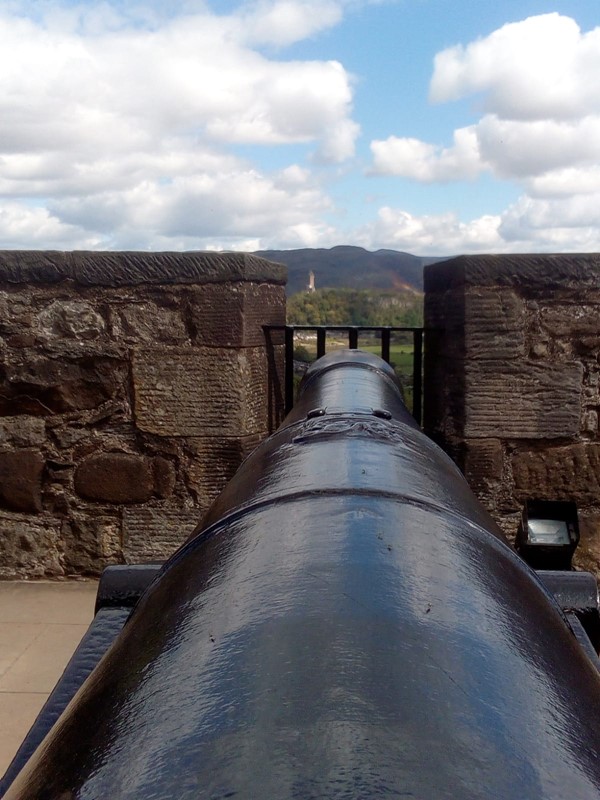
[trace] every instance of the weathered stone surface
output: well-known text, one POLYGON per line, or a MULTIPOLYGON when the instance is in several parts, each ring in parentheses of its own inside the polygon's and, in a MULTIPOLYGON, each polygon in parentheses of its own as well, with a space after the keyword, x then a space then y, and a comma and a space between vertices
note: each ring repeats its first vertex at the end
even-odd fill
POLYGON ((173 492, 176 481, 176 473, 174 465, 168 459, 161 457, 156 457, 152 459, 152 466, 153 480, 154 484, 153 489, 154 493, 159 497, 165 499, 169 497, 173 492))
POLYGON ((502 443, 497 439, 475 439, 466 441, 465 466, 464 471, 466 479, 473 490, 478 491, 502 479, 503 471, 503 450, 502 443))
POLYGON ((114 398, 126 385, 126 365, 112 359, 83 359, 78 363, 41 356, 33 356, 5 365, 3 377, 0 369, 0 414, 29 414, 40 416, 77 410, 94 408, 108 399, 114 398))
POLYGON ((600 334, 595 336, 574 336, 571 343, 573 352, 578 356, 592 358, 600 351, 600 334))
POLYGON ((56 471, 48 470, 50 474, 44 484, 43 491, 43 504, 45 511, 56 517, 61 518, 69 517, 72 512, 77 510, 78 504, 71 494, 69 484, 72 480, 72 468, 61 473, 56 471))
POLYGON ((64 553, 63 560, 65 574, 84 575, 99 575, 108 563, 121 563, 120 551, 120 522, 116 516, 103 516, 90 518, 74 517, 64 521, 61 527, 61 535, 64 553))
POLYGON ((426 433, 441 444, 444 440, 449 443, 453 438, 462 438, 464 431, 465 382, 464 362, 454 359, 446 359, 442 348, 434 350, 430 349, 430 341, 432 337, 428 336, 425 354, 424 385, 423 398, 424 425, 426 433))
POLYGON ((505 513, 498 517, 492 513, 497 523, 505 535, 511 543, 514 543, 521 518, 521 512, 505 513))
POLYGON ((286 280, 285 266, 245 253, 185 252, 73 252, 0 250, 0 281, 11 283, 55 283, 67 280, 72 280, 82 285, 114 287, 141 284, 200 284, 213 282, 234 281, 272 282, 283 285, 286 280))
POLYGON ((538 341, 533 343, 530 350, 530 357, 538 359, 546 359, 550 356, 549 343, 542 341, 538 341))
POLYGON ((555 305, 540 309, 540 320, 541 326, 551 337, 561 337, 570 336, 578 338, 588 336, 598 337, 600 329, 600 305, 589 305, 578 303, 571 303, 564 305, 555 305))
POLYGON ((525 308, 523 300, 509 289, 481 289, 469 289, 465 302, 465 358, 472 359, 501 360, 523 358, 525 354, 525 308))
POLYGON ((463 287, 439 291, 431 291, 424 296, 424 323, 426 328, 444 331, 463 332, 465 317, 465 293, 463 287))
POLYGON ((28 447, 41 446, 45 440, 45 422, 43 419, 24 416, 16 416, 12 417, 0 417, 0 445, 4 445, 9 444, 15 447, 28 447))
POLYGON ((60 521, 51 518, 43 521, 39 519, 33 520, 25 515, 7 515, 0 512, 0 578, 6 579, 22 577, 33 578, 54 577, 63 575, 64 571, 62 563, 59 531, 60 521))
POLYGON ((235 439, 208 438, 186 441, 186 447, 192 456, 186 471, 186 482, 200 508, 207 510, 211 503, 220 493, 235 473, 244 459, 258 446, 264 437, 260 435, 253 435, 235 439))
POLYGON ((167 344, 184 342, 190 339, 181 313, 177 310, 162 307, 149 300, 145 300, 115 308, 114 312, 113 333, 121 341, 133 344, 138 344, 162 342, 167 344))
POLYGON ((581 388, 583 376, 583 365, 578 362, 548 364, 520 361, 505 363, 500 371, 497 362, 475 361, 466 363, 465 416, 464 436, 468 438, 552 439, 578 435, 581 415, 581 388))
POLYGON ((264 438, 269 428, 269 417, 266 399, 269 393, 268 370, 267 354, 263 348, 246 348, 240 352, 238 360, 243 389, 244 401, 241 408, 242 417, 238 429, 234 434, 242 436, 258 434, 264 438))
POLYGON ((426 266, 424 270, 424 281, 425 293, 442 291, 463 286, 502 286, 519 287, 529 294, 540 292, 547 296, 551 291, 574 288, 580 291, 585 288, 596 290, 600 288, 600 254, 596 253, 586 254, 539 254, 481 255, 463 256, 426 266))
POLYGON ((41 481, 45 462, 41 452, 34 450, 0 451, 0 504, 6 508, 15 511, 38 513, 42 509, 41 492, 41 481))
POLYGON ((597 575, 600 574, 600 513, 596 511, 590 512, 579 512, 580 543, 575 553, 574 560, 574 565, 579 569, 593 572, 597 575))
POLYGON ((536 451, 524 451, 516 453, 512 459, 512 467, 515 484, 515 495, 522 499, 572 500, 582 505, 596 503, 600 497, 600 444, 579 442, 565 446, 544 448, 536 451))
POLYGON ((136 424, 141 430, 164 436, 182 436, 191 437, 208 435, 233 436, 267 431, 268 427, 266 400, 268 391, 267 380, 266 356, 263 348, 247 348, 243 351, 199 347, 194 349, 158 348, 139 348, 134 351, 133 370, 136 424))
POLYGON ((582 425, 582 431, 589 433, 594 434, 598 432, 598 412, 594 410, 589 410, 591 411, 587 411, 583 414, 582 425))
POLYGON ((51 435, 61 449, 67 449, 72 447, 83 440, 90 438, 91 434, 90 429, 86 427, 76 426, 68 426, 62 427, 51 428, 51 435))
POLYGON ((91 500, 121 504, 146 502, 155 494, 162 496, 171 492, 174 482, 174 473, 172 465, 164 458, 150 459, 140 455, 110 452, 96 454, 88 458, 77 467, 74 478, 75 489, 79 495, 91 500))
MULTIPOLYGON (((195 341, 202 346, 237 347, 259 347, 265 345, 265 335, 262 326, 266 324, 285 325, 286 318, 285 292, 283 287, 269 284, 213 284, 198 288, 189 298, 190 314, 196 334, 195 341)), ((281 343, 283 334, 281 332, 278 337, 273 336, 273 343, 281 343)))
POLYGON ((123 551, 127 563, 138 563, 151 560, 162 561, 169 557, 191 534, 200 521, 202 515, 198 509, 175 506, 163 506, 159 507, 123 508, 123 551))
POLYGON ((33 312, 31 298, 26 294, 18 292, 12 292, 0 291, 0 334, 7 337, 13 335, 28 335, 33 323, 33 312))
POLYGON ((95 339, 104 334, 106 325, 103 318, 89 302, 74 300, 55 300, 38 316, 39 331, 43 336, 52 338, 58 336, 83 340, 95 339))
POLYGON ((188 447, 185 436, 244 439, 255 444, 278 418, 282 396, 282 347, 273 336, 268 357, 261 325, 284 322, 284 268, 245 254, 46 253, 0 251, 0 518, 19 520, 20 539, 12 528, 5 545, 6 565, 0 574, 44 576, 98 572, 103 566, 123 559, 122 514, 129 523, 129 552, 134 559, 167 555, 179 542, 182 523, 188 534, 201 518, 195 502, 206 508, 246 453, 244 443, 227 454, 218 442, 214 453, 208 443, 201 456, 188 447), (134 348, 145 350, 145 427, 137 427, 132 406, 137 393, 134 348), (148 513, 154 522, 155 543, 146 541, 148 513), (26 469, 14 470, 3 461, 23 458, 26 469), (210 340, 209 331, 224 336, 227 346, 210 340), (174 393, 166 378, 177 372, 174 393), (267 363, 275 379, 267 386, 267 363), (167 426, 160 424, 164 414, 171 415, 167 426), (174 520, 175 533, 162 523, 174 520), (134 516, 145 503, 146 516, 134 516), (20 545, 27 556, 19 557, 16 550, 20 545), (25 451, 26 456, 3 455, 25 451))
POLYGON ((464 465, 469 483, 503 529, 514 537, 523 500, 530 498, 576 500, 586 529, 576 562, 600 571, 600 529, 597 524, 600 493, 600 445, 597 441, 600 407, 598 356, 600 349, 600 254, 566 255, 469 256, 425 268, 425 317, 427 326, 425 364, 425 422, 427 432, 464 465), (499 443, 487 450, 492 439, 499 443))

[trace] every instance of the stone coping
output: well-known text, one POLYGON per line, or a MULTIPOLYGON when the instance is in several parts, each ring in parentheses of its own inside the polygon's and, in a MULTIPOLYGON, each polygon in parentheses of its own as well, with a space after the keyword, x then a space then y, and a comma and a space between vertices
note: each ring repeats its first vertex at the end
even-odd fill
POLYGON ((52 284, 69 280, 81 285, 114 287, 141 284, 200 284, 229 282, 233 281, 267 283, 286 285, 287 273, 285 266, 248 253, 193 252, 92 251, 0 250, 0 283, 29 284, 52 284))
POLYGON ((573 253, 569 254, 510 254, 461 256, 426 266, 424 270, 424 284, 425 292, 435 292, 464 287, 502 286, 523 287, 547 292, 555 288, 576 288, 580 290, 582 286, 600 289, 600 253, 573 253))

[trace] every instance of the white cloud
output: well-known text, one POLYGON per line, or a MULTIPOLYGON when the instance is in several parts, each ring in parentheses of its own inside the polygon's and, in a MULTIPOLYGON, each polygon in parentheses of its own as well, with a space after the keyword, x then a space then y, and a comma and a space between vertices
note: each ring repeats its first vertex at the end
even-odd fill
POLYGON ((342 4, 333 0, 276 0, 272 3, 263 0, 241 10, 239 16, 241 27, 241 36, 249 44, 269 44, 279 46, 285 46, 309 37, 340 22, 342 18, 342 4))
POLYGON ((475 128, 479 151, 482 163, 487 163, 498 177, 522 180, 535 176, 541 176, 576 165, 594 165, 600 162, 600 116, 584 116, 580 120, 558 121, 550 119, 526 122, 500 119, 495 115, 486 115, 475 128))
POLYGON ((538 181, 538 191, 553 172, 580 166, 596 166, 600 161, 600 93, 597 88, 597 77, 600 72, 600 27, 583 34, 573 19, 553 13, 506 25, 488 36, 468 45, 449 48, 436 56, 430 94, 435 102, 444 102, 482 92, 485 113, 476 124, 455 131, 453 144, 448 148, 409 138, 393 137, 371 143, 375 172, 402 176, 425 182, 471 179, 481 172, 489 171, 497 177, 519 181, 544 177, 545 181, 538 181))
POLYGON ((378 174, 397 175, 428 183, 475 178, 485 166, 479 151, 479 144, 475 130, 472 126, 454 131, 454 144, 448 148, 437 147, 413 138, 402 138, 391 136, 385 141, 376 140, 370 144, 373 157, 373 173, 378 174))
POLYGON ((0 207, 0 240, 5 249, 17 249, 22 247, 48 249, 96 249, 99 245, 99 238, 88 234, 83 229, 64 223, 45 208, 39 207, 30 207, 24 204, 16 202, 1 202, 0 207))
POLYGON ((600 111, 600 95, 597 90, 597 76, 600 71, 600 27, 584 34, 573 19, 553 12, 505 25, 488 36, 477 40, 466 47, 456 46, 436 55, 429 97, 435 102, 445 102, 481 92, 485 93, 484 108, 506 119, 536 120, 543 119, 571 119, 600 111))
MULTIPOLYGON (((352 81, 342 64, 334 61, 294 61, 272 57, 257 49, 258 44, 284 46, 337 23, 343 6, 333 0, 316 5, 315 0, 265 0, 219 16, 198 3, 167 17, 158 5, 141 15, 133 4, 122 11, 110 5, 64 7, 34 2, 30 9, 15 3, 12 14, 0 6, 0 210, 21 197, 25 206, 46 205, 48 224, 60 225, 61 235, 98 242, 98 246, 152 246, 152 242, 186 242, 196 248, 220 233, 235 242, 253 240, 279 232, 297 241, 323 228, 318 216, 329 204, 320 187, 306 175, 300 184, 293 163, 286 175, 270 175, 233 154, 234 145, 276 146, 306 144, 321 163, 336 163, 352 157, 359 126, 352 119, 352 81)), ((2 247, 23 231, 22 247, 32 240, 14 221, 12 238, 0 237, 2 247)))
POLYGON ((524 194, 500 215, 484 216, 463 224, 452 214, 430 217, 415 217, 398 210, 382 208, 378 222, 366 234, 421 252, 470 252, 485 248, 496 252, 600 249, 600 130, 600 94, 597 83, 600 72, 600 26, 584 34, 573 19, 552 13, 505 25, 488 36, 466 45, 449 48, 436 56, 429 97, 435 102, 447 102, 474 95, 484 112, 477 123, 455 130, 452 144, 448 147, 411 138, 394 136, 371 143, 374 174, 400 176, 424 183, 440 183, 456 180, 471 180, 483 173, 515 183, 524 194))
POLYGON ((413 215, 404 210, 387 207, 379 208, 377 220, 367 225, 359 232, 355 242, 369 249, 382 248, 394 249, 427 255, 449 255, 470 252, 497 252, 504 245, 498 231, 502 220, 499 216, 486 215, 466 223, 459 220, 456 214, 450 212, 437 215, 413 215))
POLYGON ((434 215, 414 215, 402 209, 387 207, 380 208, 376 220, 356 232, 353 243, 371 249, 384 248, 397 249, 423 255, 450 255, 483 252, 505 253, 524 252, 600 252, 600 188, 592 194, 555 199, 537 199, 524 195, 500 214, 493 215, 485 214, 463 223, 453 212, 434 215))
POLYGON ((558 199, 533 199, 527 196, 521 197, 518 202, 509 208, 503 216, 500 232, 505 240, 523 239, 523 231, 527 231, 527 238, 537 241, 547 239, 553 231, 561 231, 560 237, 564 238, 566 231, 570 231, 569 238, 574 241, 589 240, 589 229, 596 229, 595 240, 600 243, 600 190, 594 194, 585 196, 575 196, 558 199))
POLYGON ((584 33, 571 18, 551 13, 506 25, 485 38, 441 52, 435 60, 429 95, 437 103, 471 96, 481 110, 478 121, 457 128, 449 141, 425 141, 397 134, 371 143, 372 174, 400 176, 431 185, 486 176, 514 183, 522 197, 503 213, 461 221, 455 213, 419 216, 383 203, 376 220, 343 234, 325 220, 345 217, 327 195, 324 181, 351 166, 359 128, 352 111, 354 77, 336 60, 287 60, 283 48, 338 25, 347 9, 379 0, 241 0, 234 11, 217 13, 218 4, 194 0, 150 0, 140 3, 57 4, 62 0, 12 0, 0 4, 0 247, 176 249, 261 249, 267 247, 330 246, 344 240, 374 248, 391 247, 423 253, 599 249, 600 165, 600 27, 584 33), (252 161, 253 148, 289 147, 289 160, 277 173, 252 161))
POLYGON ((230 248, 235 248, 237 242, 251 239, 267 241, 275 229, 281 239, 302 247, 315 240, 315 232, 327 228, 317 221, 321 213, 328 210, 330 203, 305 170, 294 164, 269 179, 255 170, 235 164, 235 169, 178 176, 167 181, 139 179, 133 187, 117 191, 111 189, 83 198, 66 197, 52 201, 50 208, 54 216, 77 229, 98 231, 103 247, 119 249, 131 246, 130 240, 133 231, 141 249, 154 248, 157 241, 187 248, 200 240, 205 247, 218 236, 230 248))
POLYGON ((533 177, 524 182, 529 196, 550 198, 574 195, 587 195, 600 192, 600 164, 579 167, 568 167, 533 177))

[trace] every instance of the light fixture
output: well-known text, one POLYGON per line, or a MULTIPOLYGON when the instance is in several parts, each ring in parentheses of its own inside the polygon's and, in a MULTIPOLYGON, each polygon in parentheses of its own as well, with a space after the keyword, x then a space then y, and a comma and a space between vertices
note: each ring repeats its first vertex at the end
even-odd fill
POLYGON ((570 570, 573 554, 579 542, 579 530, 577 508, 575 502, 559 501, 527 500, 524 506, 515 544, 517 550, 523 559, 535 569, 554 570, 570 570))

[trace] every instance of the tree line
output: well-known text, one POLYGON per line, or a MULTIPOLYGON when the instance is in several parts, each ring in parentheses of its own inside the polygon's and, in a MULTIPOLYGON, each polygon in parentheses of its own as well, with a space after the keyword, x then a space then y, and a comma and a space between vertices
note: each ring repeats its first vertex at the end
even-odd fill
POLYGON ((287 324, 322 325, 393 326, 418 327, 423 326, 423 295, 411 292, 365 289, 329 289, 325 288, 309 292, 302 292, 289 297, 287 303, 287 324))

